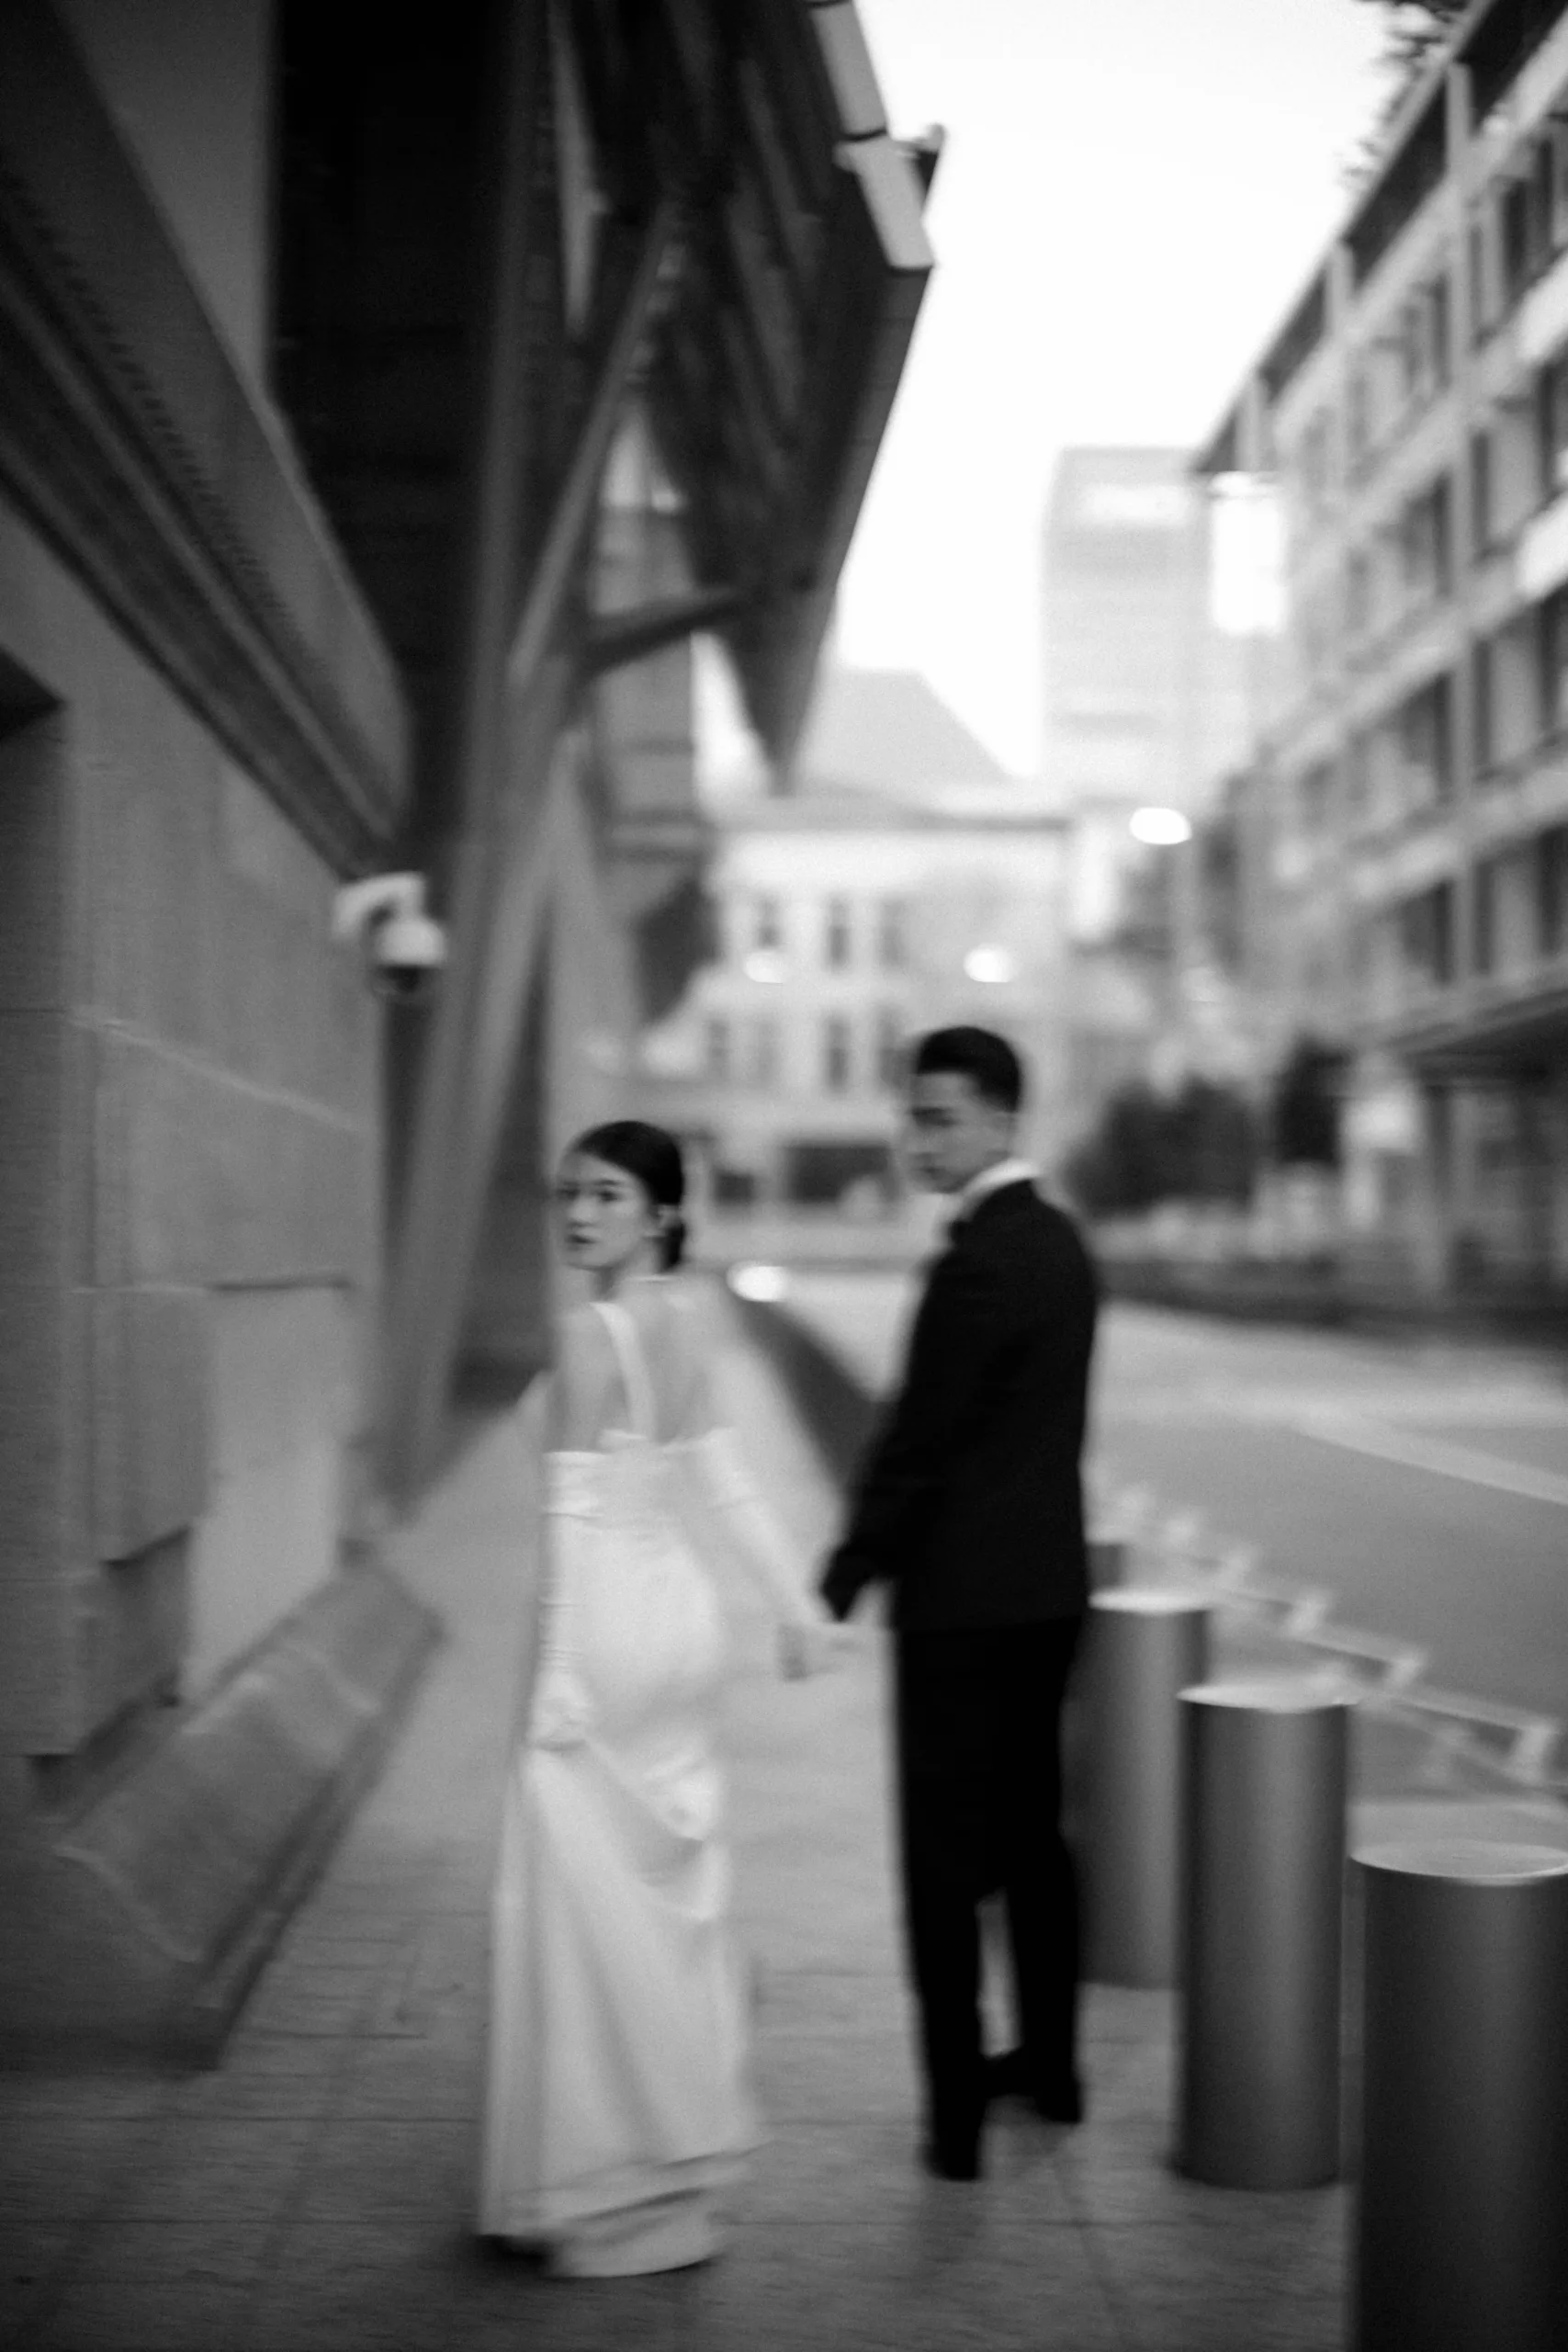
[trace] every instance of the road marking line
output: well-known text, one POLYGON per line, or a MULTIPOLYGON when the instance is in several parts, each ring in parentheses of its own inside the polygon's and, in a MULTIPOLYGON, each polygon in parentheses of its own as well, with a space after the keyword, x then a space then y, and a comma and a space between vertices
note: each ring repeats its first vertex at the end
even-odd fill
POLYGON ((1261 1410, 1302 1415, 1361 1413, 1390 1415, 1401 1426, 1416 1423, 1545 1429, 1568 1433, 1568 1393, 1546 1395, 1489 1387, 1483 1391, 1467 1387, 1436 1392, 1393 1379, 1359 1387, 1348 1381, 1261 1388, 1258 1383, 1213 1380, 1202 1383, 1196 1393, 1217 1408, 1247 1413, 1261 1410))
MULTIPOLYGON (((1429 1660, 1426 1650, 1333 1623, 1334 1592, 1267 1578, 1258 1574, 1259 1546, 1223 1542, 1201 1579, 1223 1611, 1282 1610, 1275 1628, 1287 1642, 1327 1657, 1306 1679, 1325 1688, 1354 1693, 1368 1711, 1423 1732, 1427 1746, 1421 1776, 1435 1782, 1443 1776, 1443 1751, 1498 1769, 1512 1781, 1568 1795, 1568 1778, 1551 1771, 1551 1759, 1565 1729, 1560 1719, 1423 1685, 1421 1679, 1429 1660), (1513 1735, 1506 1758, 1495 1758, 1483 1732, 1513 1735), (1381 1680, 1369 1682, 1359 1669, 1381 1671, 1381 1680)), ((1337 1426, 1304 1430, 1331 1442, 1356 1441, 1337 1426)), ((1156 1501, 1150 1489, 1121 1487, 1121 1494, 1156 1501)), ((1483 1454, 1479 1459, 1488 1470, 1515 1468, 1483 1454)))
POLYGON ((1398 1464, 1497 1490, 1515 1497, 1568 1508, 1568 1477, 1506 1460, 1476 1449, 1402 1432, 1371 1422, 1351 1423, 1330 1415, 1303 1414, 1292 1416, 1281 1424, 1321 1442, 1398 1464))

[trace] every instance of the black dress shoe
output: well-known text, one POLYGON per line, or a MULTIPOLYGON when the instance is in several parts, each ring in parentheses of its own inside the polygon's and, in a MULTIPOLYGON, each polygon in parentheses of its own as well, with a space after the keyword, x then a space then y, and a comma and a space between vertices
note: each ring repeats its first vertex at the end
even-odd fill
POLYGON ((1025 2101, 1045 2120, 1075 2126, 1084 2119, 1084 2100, 1080 2079, 1072 2072, 1040 2077, 1029 2067, 1024 2052, 1017 2049, 989 2057, 985 2061, 987 2098, 1018 2098, 1025 2101))
POLYGON ((962 2142, 933 2138, 927 2141, 921 2149, 921 2161, 926 2171, 936 2177, 951 2181, 974 2182, 983 2176, 977 2136, 962 2142))
POLYGON ((1076 2075, 1069 2075, 1041 2086, 1036 2086, 1030 2095, 1034 2109, 1043 2120, 1066 2125, 1077 2125, 1084 2120, 1085 2104, 1081 2083, 1076 2075))

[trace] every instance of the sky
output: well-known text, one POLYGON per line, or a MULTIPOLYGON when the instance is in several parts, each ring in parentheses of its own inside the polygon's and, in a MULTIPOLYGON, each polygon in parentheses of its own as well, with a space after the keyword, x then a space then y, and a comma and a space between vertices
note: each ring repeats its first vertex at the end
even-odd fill
POLYGON ((922 672, 1010 770, 1032 777, 1039 746, 1039 535, 1054 458, 1071 443, 1200 443, 1225 413, 1244 374, 1289 308, 1348 204, 1344 174, 1387 88, 1375 68, 1384 12, 1362 0, 858 0, 894 131, 908 136, 936 121, 947 136, 926 217, 939 261, 840 591, 835 652, 854 666, 912 668, 922 672))

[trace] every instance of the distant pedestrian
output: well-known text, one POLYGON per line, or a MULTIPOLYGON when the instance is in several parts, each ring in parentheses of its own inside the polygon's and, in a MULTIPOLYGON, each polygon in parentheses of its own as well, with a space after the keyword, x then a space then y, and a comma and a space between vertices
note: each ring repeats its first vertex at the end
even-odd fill
POLYGON ((955 1201, 946 1248, 932 1268, 913 1325, 903 1384, 862 1467, 845 1532, 821 1581, 828 1606, 842 1619, 869 1583, 887 1585, 896 1639, 897 1771, 908 1949, 919 2014, 928 2106, 927 2166, 942 2177, 976 2178, 985 2109, 991 2098, 1018 2093, 1051 2120, 1076 2123, 1083 2110, 1076 2048, 1077 1917, 1074 1871, 1060 1826, 1059 1712, 1088 1601, 1080 1470, 1099 1284, 1073 1220, 1040 1195, 1034 1169, 1013 1155, 1023 1071, 1007 1041, 979 1027, 934 1031, 915 1046, 908 1085, 908 1164, 918 1182, 955 1201), (979 1905, 998 1889, 1005 1900, 1018 2033, 1016 2047, 987 2059, 981 2044, 979 1905))
POLYGON ((482 2233, 546 2253, 555 2269, 575 2276, 651 2272, 701 2261, 716 2249, 715 2203, 756 2136, 747 2082, 744 2005, 728 1931, 728 1862, 718 1834, 722 1789, 712 1742, 724 1657, 716 1596, 698 1551, 705 1532, 751 1575, 779 1626, 781 1668, 796 1675, 829 1655, 828 1623, 750 1479, 731 1433, 716 1424, 698 1314, 671 1277, 682 1253, 684 1171, 674 1139, 640 1121, 618 1121, 583 1134, 566 1155, 557 1191, 567 1261, 590 1277, 592 1300, 563 1319, 547 1406, 539 1653, 522 1737, 509 1766, 493 1909, 492 2006, 480 2217, 482 2233))

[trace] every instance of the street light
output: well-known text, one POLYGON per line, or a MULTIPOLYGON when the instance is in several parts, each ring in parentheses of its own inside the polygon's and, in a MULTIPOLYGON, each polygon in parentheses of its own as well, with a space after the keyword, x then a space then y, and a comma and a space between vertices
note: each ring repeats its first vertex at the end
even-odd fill
POLYGON ((964 969, 967 978, 977 983, 987 985, 1006 985, 1015 978, 1016 968, 1014 958, 1006 948, 989 944, 975 947, 964 957, 964 969))
POLYGON ((764 1263, 742 1263, 730 1267, 727 1277, 730 1289, 740 1298, 753 1303, 776 1304, 787 1295, 789 1285, 787 1274, 783 1268, 764 1263))
POLYGON ((1134 839, 1147 845, 1173 846, 1184 843, 1191 838, 1192 828, 1188 819, 1179 810, 1165 806, 1145 806, 1134 810, 1128 820, 1128 828, 1134 839))

